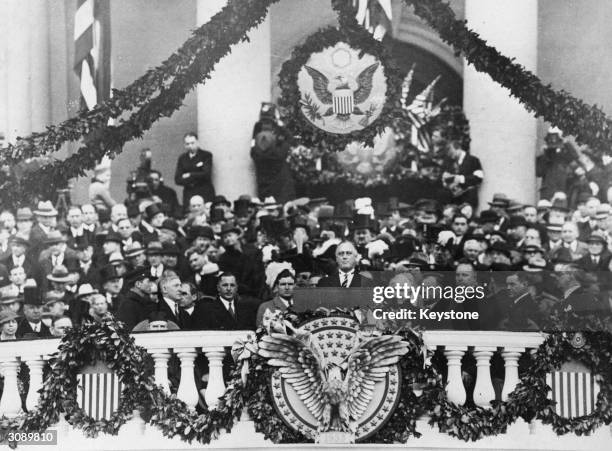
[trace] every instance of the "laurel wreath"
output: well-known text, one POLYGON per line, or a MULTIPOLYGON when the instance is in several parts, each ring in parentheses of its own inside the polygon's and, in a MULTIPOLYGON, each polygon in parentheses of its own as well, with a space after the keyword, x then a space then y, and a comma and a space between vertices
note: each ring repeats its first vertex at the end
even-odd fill
POLYGON ((402 79, 385 48, 362 28, 347 29, 347 27, 337 28, 330 27, 318 31, 307 38, 303 44, 294 48, 290 59, 283 64, 279 76, 279 84, 281 95, 278 102, 280 111, 287 128, 298 140, 302 144, 308 147, 324 146, 333 151, 342 151, 350 142, 357 141, 372 145, 374 137, 383 132, 385 128, 393 126, 397 121, 397 116, 402 113, 399 103, 402 79), (306 109, 306 114, 312 121, 321 118, 319 107, 310 97, 303 97, 298 86, 298 74, 313 54, 335 45, 339 42, 343 42, 360 51, 374 56, 381 62, 387 83, 386 100, 380 115, 374 120, 369 122, 372 112, 366 112, 367 124, 363 129, 344 134, 333 134, 317 127, 305 117, 302 108, 306 109))

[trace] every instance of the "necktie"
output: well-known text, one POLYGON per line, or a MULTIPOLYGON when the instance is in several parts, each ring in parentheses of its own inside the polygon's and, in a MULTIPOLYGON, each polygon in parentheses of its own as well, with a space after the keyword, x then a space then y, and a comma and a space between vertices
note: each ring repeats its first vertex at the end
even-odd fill
POLYGON ((344 274, 342 275, 343 279, 341 283, 341 287, 343 288, 347 288, 348 286, 348 274, 344 274))
POLYGON ((229 309, 228 309, 233 318, 236 319, 236 314, 235 312, 233 300, 231 301, 229 301, 229 309))

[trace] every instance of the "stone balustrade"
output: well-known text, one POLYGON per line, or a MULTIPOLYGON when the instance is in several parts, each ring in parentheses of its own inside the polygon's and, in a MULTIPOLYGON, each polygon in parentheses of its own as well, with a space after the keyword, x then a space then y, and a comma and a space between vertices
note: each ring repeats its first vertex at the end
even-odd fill
POLYGON ((461 331, 433 330, 424 332, 423 338, 425 345, 431 350, 442 349, 447 361, 448 369, 446 391, 449 400, 459 405, 464 404, 467 396, 462 377, 461 365, 462 359, 467 352, 471 352, 476 361, 476 378, 473 396, 475 404, 485 408, 490 407, 490 402, 496 398, 490 372, 491 358, 495 352, 499 350, 504 360, 505 373, 502 399, 506 400, 509 393, 513 391, 519 381, 518 368, 518 360, 523 353, 536 348, 544 341, 546 335, 536 332, 461 331))

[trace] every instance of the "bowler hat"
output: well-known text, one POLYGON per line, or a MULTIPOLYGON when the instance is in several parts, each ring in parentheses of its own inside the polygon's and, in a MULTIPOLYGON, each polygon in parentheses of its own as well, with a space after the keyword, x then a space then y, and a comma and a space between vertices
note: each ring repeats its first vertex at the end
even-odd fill
POLYGON ((136 268, 124 275, 126 281, 128 282, 128 285, 132 285, 136 282, 140 280, 147 279, 145 278, 153 279, 150 272, 148 268, 136 268))
POLYGON ((568 204, 567 199, 563 199, 557 198, 553 200, 551 207, 551 209, 560 211, 565 212, 569 212, 568 204))
POLYGON ((190 242, 196 239, 194 238, 201 237, 207 238, 211 241, 215 239, 214 232, 210 227, 206 226, 202 226, 196 225, 189 228, 188 233, 188 238, 190 242))
POLYGON ((507 243, 500 241, 496 241, 489 247, 487 251, 490 252, 498 252, 503 254, 510 259, 511 255, 511 249, 507 243))
POLYGON ((211 208, 213 208, 217 206, 218 205, 226 205, 227 207, 231 207, 231 203, 227 200, 225 196, 221 195, 217 195, 213 197, 211 208))

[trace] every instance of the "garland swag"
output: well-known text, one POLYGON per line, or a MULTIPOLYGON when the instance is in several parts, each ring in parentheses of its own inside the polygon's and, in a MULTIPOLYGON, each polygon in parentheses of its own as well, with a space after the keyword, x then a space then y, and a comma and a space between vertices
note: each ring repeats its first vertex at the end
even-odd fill
MULTIPOLYGON (((261 327, 252 338, 234 347, 239 364, 234 370, 226 392, 215 410, 205 410, 200 414, 190 411, 184 403, 155 384, 150 359, 145 350, 136 346, 123 324, 109 318, 101 324, 89 323, 71 331, 62 339, 58 351, 49 362, 50 372, 44 383, 38 408, 20 417, 0 420, 0 441, 5 442, 9 432, 43 432, 58 421, 60 412, 64 412, 69 423, 93 437, 100 433, 116 434, 135 409, 140 411, 145 420, 161 429, 164 435, 207 444, 223 430, 230 431, 245 408, 254 422, 256 430, 275 443, 304 443, 312 440, 287 426, 275 412, 269 385, 269 378, 273 369, 255 352, 244 352, 246 343, 255 345, 267 331, 261 327), (118 376, 124 385, 119 408, 109 421, 96 421, 79 408, 76 402, 76 373, 81 366, 103 360, 118 376), (244 383, 243 362, 248 362, 249 374, 244 383)), ((443 380, 426 352, 418 331, 404 330, 394 331, 410 344, 410 352, 400 360, 402 378, 400 399, 396 409, 385 425, 366 441, 370 443, 390 443, 405 442, 410 436, 419 437, 416 420, 423 415, 430 415, 429 424, 437 426, 439 430, 464 441, 474 441, 487 436, 502 434, 517 418, 536 419, 551 425, 557 434, 587 435, 603 424, 612 423, 612 333, 587 329, 578 336, 562 332, 552 332, 531 358, 518 385, 505 402, 493 402, 490 409, 455 405, 446 399, 443 380), (559 369, 571 357, 586 365, 598 379, 600 390, 594 412, 581 417, 565 418, 555 414, 553 401, 547 398, 546 373, 559 369)), ((354 315, 344 309, 328 312, 285 313, 284 319, 296 327, 308 320, 337 314, 354 315)))
MULTIPOLYGON (((112 157, 121 152, 123 144, 142 135, 159 118, 169 116, 180 107, 184 97, 196 84, 205 82, 216 63, 229 52, 232 45, 247 39, 246 32, 264 20, 270 5, 279 0, 229 0, 228 4, 207 23, 203 25, 172 55, 158 67, 149 71, 123 90, 114 90, 113 98, 56 126, 49 126, 45 132, 35 133, 18 141, 0 154, 0 165, 14 165, 29 158, 45 156, 57 151, 65 142, 83 140, 83 145, 76 153, 66 159, 49 162, 40 169, 27 175, 21 180, 8 180, 3 183, 1 195, 5 205, 26 202, 39 195, 48 196, 52 189, 64 183, 70 178, 83 175, 105 155, 112 157), (116 118, 119 125, 107 126, 109 118, 116 118)), ((562 90, 556 91, 548 84, 544 84, 532 73, 491 47, 476 33, 468 28, 465 21, 457 20, 451 8, 441 0, 405 0, 405 4, 414 6, 414 11, 440 34, 441 38, 467 59, 478 71, 487 73, 497 82, 508 89, 531 113, 542 117, 568 134, 574 135, 577 141, 608 154, 612 145, 612 122, 599 107, 590 105, 562 90)), ((354 33, 356 21, 345 12, 351 7, 347 0, 333 0, 334 9, 339 13, 340 28, 354 33)))

